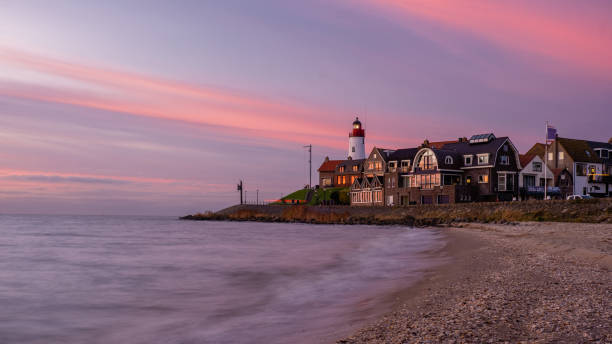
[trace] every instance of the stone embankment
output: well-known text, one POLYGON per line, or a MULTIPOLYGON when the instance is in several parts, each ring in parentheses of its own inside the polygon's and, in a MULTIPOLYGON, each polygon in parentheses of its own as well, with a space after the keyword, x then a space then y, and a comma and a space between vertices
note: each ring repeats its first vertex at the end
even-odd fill
POLYGON ((320 224, 369 224, 388 225, 395 224, 419 226, 449 225, 457 222, 502 223, 523 222, 528 221, 602 223, 612 223, 612 199, 606 199, 543 201, 474 203, 435 205, 421 205, 402 207, 371 207, 284 205, 238 205, 216 212, 199 213, 180 218, 187 220, 212 220, 313 223, 320 224))

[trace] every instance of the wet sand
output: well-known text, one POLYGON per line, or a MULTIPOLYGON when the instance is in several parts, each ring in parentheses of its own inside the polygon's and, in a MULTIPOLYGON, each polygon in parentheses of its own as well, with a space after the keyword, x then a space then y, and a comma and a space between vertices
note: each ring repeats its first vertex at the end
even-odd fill
POLYGON ((540 343, 557 342, 570 343, 593 342, 612 343, 612 224, 530 223, 521 223, 514 225, 466 224, 444 230, 449 239, 445 252, 453 258, 451 263, 432 270, 417 284, 393 296, 396 305, 384 318, 349 337, 338 341, 340 343, 408 343, 519 342, 540 343))

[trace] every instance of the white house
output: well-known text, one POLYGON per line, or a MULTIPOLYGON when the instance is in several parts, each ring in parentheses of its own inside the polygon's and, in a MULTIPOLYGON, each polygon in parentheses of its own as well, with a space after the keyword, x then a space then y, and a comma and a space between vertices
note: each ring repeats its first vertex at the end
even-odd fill
POLYGON ((518 181, 520 198, 524 200, 530 198, 542 198, 544 194, 545 176, 546 175, 548 190, 551 196, 554 196, 557 191, 554 187, 554 175, 550 168, 544 163, 541 157, 535 154, 526 154, 524 155, 520 155, 520 161, 522 168, 520 172, 518 181))

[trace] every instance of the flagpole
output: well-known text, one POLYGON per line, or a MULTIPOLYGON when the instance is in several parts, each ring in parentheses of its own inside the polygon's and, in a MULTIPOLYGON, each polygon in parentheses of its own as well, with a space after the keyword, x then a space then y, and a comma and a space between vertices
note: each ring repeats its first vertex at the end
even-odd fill
POLYGON ((547 198, 547 170, 548 152, 547 147, 548 149, 548 121, 546 121, 545 140, 545 147, 544 166, 544 180, 545 178, 544 185, 544 200, 548 199, 547 198))

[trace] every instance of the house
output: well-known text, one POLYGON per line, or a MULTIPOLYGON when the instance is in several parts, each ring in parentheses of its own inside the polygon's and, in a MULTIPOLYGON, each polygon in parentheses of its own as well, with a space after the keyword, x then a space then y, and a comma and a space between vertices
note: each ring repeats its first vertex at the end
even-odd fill
POLYGON ((394 150, 374 148, 364 163, 363 177, 351 186, 351 203, 357 205, 380 204, 378 197, 374 203, 368 199, 364 200, 361 193, 370 193, 374 191, 373 185, 382 185, 382 194, 385 205, 434 204, 473 201, 512 200, 518 198, 518 173, 521 167, 518 152, 508 137, 497 138, 492 134, 483 134, 451 141, 432 144, 426 140, 420 147, 394 150))
POLYGON ((572 189, 571 194, 590 195, 600 197, 607 195, 607 185, 603 178, 603 162, 586 140, 573 139, 557 137, 547 148, 546 162, 553 172, 559 169, 568 171, 572 179, 572 189))
POLYGON ((343 161, 341 160, 331 160, 327 156, 317 171, 319 172, 319 187, 334 187, 335 185, 336 177, 335 179, 337 165, 343 161))
POLYGON ((555 186, 555 174, 548 166, 544 164, 543 158, 536 154, 524 154, 519 156, 520 162, 522 168, 519 173, 519 194, 521 200, 534 199, 544 199, 544 192, 545 182, 546 180, 547 191, 547 195, 560 197, 562 196, 559 188, 555 186))
POLYGON ((605 195, 612 196, 612 138, 610 138, 608 142, 586 141, 587 143, 600 159, 602 163, 602 171, 601 175, 597 176, 593 176, 594 181, 599 181, 605 184, 605 195))

